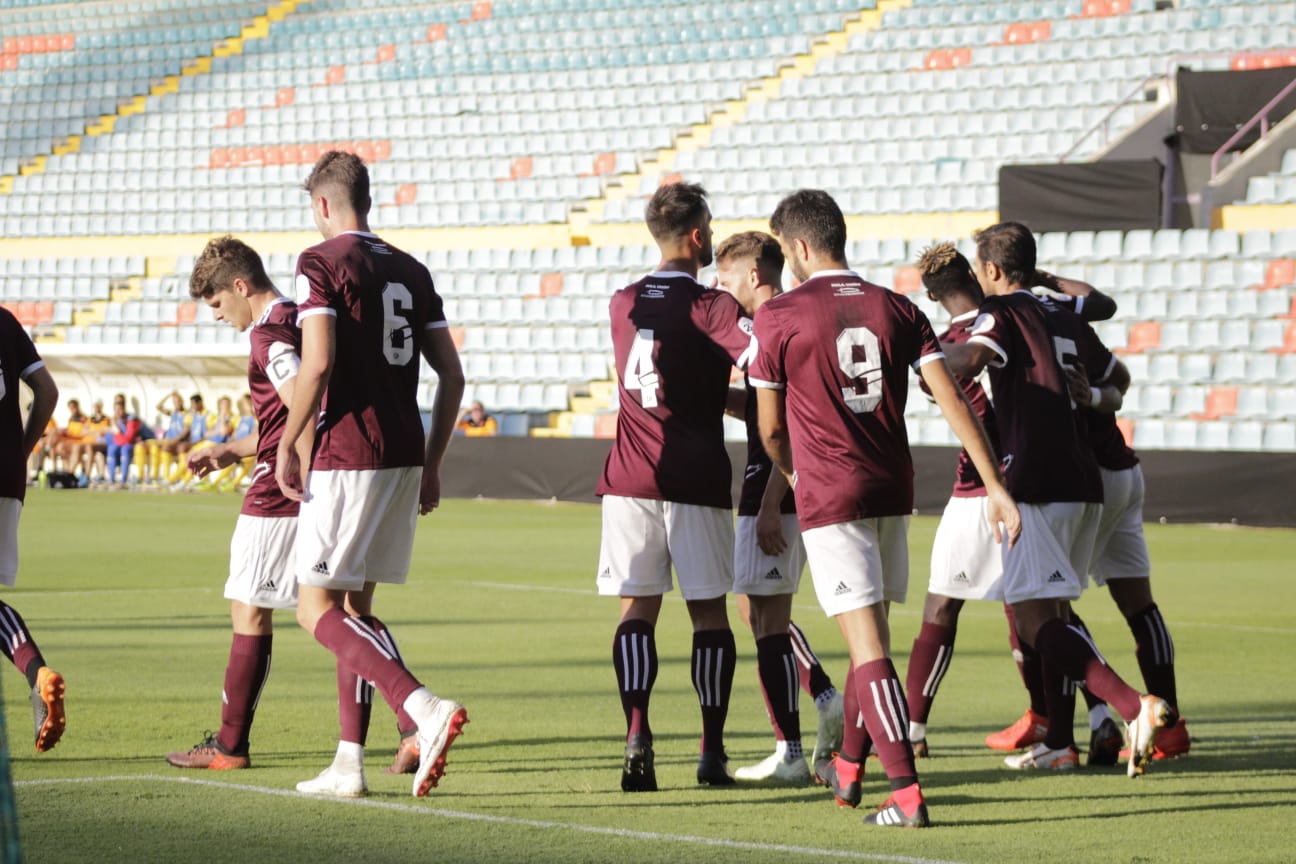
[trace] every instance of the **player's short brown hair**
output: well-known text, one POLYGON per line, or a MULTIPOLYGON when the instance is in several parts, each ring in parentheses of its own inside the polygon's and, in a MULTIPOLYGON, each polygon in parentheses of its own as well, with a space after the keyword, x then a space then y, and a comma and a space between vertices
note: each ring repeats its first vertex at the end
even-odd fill
POLYGON ((190 277, 189 294, 194 299, 209 299, 220 291, 228 288, 240 277, 260 290, 273 287, 258 253, 247 244, 229 234, 209 241, 195 263, 190 277))
POLYGON ((343 194, 357 214, 367 214, 371 206, 369 174, 364 162, 356 155, 339 151, 329 151, 321 155, 303 184, 303 189, 313 196, 322 188, 331 188, 343 194))
POLYGON ((998 223, 975 233, 973 237, 977 245, 977 255, 982 263, 994 263, 1004 271, 1005 276, 1010 283, 1026 286, 1036 270, 1036 244, 1032 231, 1021 223, 1009 221, 998 223))
POLYGON ((784 265, 784 256, 777 240, 765 232, 747 231, 732 235, 724 240, 716 249, 715 257, 718 264, 722 265, 731 260, 740 259, 752 259, 758 268, 776 278, 781 273, 784 265))
POLYGON ((706 190, 700 184, 680 182, 660 186, 645 207, 645 222, 654 239, 660 242, 678 239, 703 224, 704 218, 709 212, 706 190))
POLYGON ((932 297, 938 301, 949 294, 958 292, 980 294, 979 287, 971 266, 964 255, 951 242, 941 242, 928 247, 922 253, 916 265, 920 272, 923 285, 932 297))
POLYGON ((833 198, 823 190, 802 189, 787 196, 779 203, 770 218, 770 229, 783 240, 802 240, 813 249, 837 260, 845 260, 846 226, 842 212, 833 198))

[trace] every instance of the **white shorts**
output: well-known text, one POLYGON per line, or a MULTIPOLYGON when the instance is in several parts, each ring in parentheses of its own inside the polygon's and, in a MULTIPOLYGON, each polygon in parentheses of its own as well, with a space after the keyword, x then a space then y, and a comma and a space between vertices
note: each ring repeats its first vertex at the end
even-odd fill
POLYGON ((932 549, 929 593, 964 600, 1003 600, 1001 578, 1003 573, 1001 551, 986 517, 987 496, 972 497, 951 497, 938 524, 932 549))
POLYGON ((1103 482, 1104 498, 1103 510, 1098 526, 1090 574, 1096 584, 1104 586, 1109 579, 1149 579, 1151 566, 1143 529, 1143 509, 1145 490, 1141 466, 1136 465, 1131 468, 1119 471, 1100 470, 1103 482))
POLYGON ((805 530, 802 534, 813 583, 820 605, 829 617, 870 606, 883 601, 905 602, 908 581, 908 556, 907 533, 910 516, 889 516, 836 524, 805 530))
POLYGON ((297 517, 262 517, 240 514, 230 544, 230 572, 224 591, 225 598, 260 608, 273 609, 295 608, 297 600, 296 579, 293 568, 297 517))
POLYGON ((302 503, 298 519, 296 550, 296 572, 299 584, 334 590, 360 591, 366 582, 404 584, 411 562, 422 468, 413 466, 387 469, 311 471, 308 476, 306 500, 302 503))
POLYGON ((13 587, 16 582, 18 567, 18 527, 22 509, 22 502, 15 498, 0 498, 0 585, 13 587))
POLYGON ((780 556, 768 556, 759 547, 756 528, 757 516, 738 516, 734 553, 734 594, 769 596, 797 593, 802 569, 806 560, 805 548, 801 538, 798 517, 794 514, 781 514, 781 522, 786 548, 780 556))
POLYGON ((673 563, 679 582, 680 592, 685 600, 705 600, 723 596, 733 589, 733 561, 734 535, 732 512, 727 509, 657 500, 605 495, 602 500, 602 532, 597 581, 599 595, 634 597, 662 595, 672 590, 671 567, 673 563))
POLYGON ((1086 581, 1082 574, 1087 572, 1102 506, 1094 503, 1058 502, 1043 504, 1018 504, 1022 522, 1021 536, 1012 550, 1004 543, 1001 551, 1003 567, 1002 588, 1004 601, 1010 604, 1035 599, 1075 600, 1079 597, 1086 581))

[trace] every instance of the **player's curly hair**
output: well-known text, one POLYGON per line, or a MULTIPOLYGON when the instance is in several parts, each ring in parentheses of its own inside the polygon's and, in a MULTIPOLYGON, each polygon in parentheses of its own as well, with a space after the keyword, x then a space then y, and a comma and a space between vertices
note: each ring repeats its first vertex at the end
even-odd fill
POLYGON ((1008 221, 996 224, 975 233, 973 237, 977 245, 977 255, 981 262, 993 263, 1001 268, 1010 283, 1027 287, 1036 271, 1036 245, 1033 233, 1027 226, 1017 222, 1008 221))
POLYGON ((653 238, 659 242, 675 240, 687 234, 695 228, 700 226, 709 210, 706 197, 707 193, 701 184, 680 182, 660 185, 645 207, 645 221, 653 238))
POLYGON ((262 260, 256 251, 242 241, 229 234, 209 241, 195 263, 190 277, 189 294, 195 300, 210 298, 220 291, 231 287, 235 279, 241 278, 259 289, 273 288, 273 284, 266 273, 262 260))
POLYGON ((716 263, 723 265, 728 261, 738 259, 754 261, 758 269, 774 278, 778 278, 784 267, 784 256, 777 240, 768 234, 760 231, 745 231, 727 237, 716 249, 715 254, 716 263))
POLYGON ((932 297, 938 301, 948 294, 961 291, 967 292, 978 286, 973 270, 966 258, 952 242, 940 242, 926 248, 922 253, 916 265, 921 275, 923 285, 932 297))
POLYGON ((332 150, 321 155, 303 184, 303 188, 314 197, 321 188, 331 188, 343 194, 356 214, 367 214, 371 206, 369 174, 364 162, 355 154, 332 150))

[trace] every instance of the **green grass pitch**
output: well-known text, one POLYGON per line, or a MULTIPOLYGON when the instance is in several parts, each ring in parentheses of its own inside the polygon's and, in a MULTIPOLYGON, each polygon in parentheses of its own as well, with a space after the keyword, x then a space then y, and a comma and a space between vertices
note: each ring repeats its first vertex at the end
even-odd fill
MULTIPOLYGON (((408 778, 383 774, 396 744, 391 713, 376 700, 368 753, 369 798, 359 803, 307 799, 292 789, 329 763, 337 734, 333 667, 328 654, 281 612, 271 672, 252 737, 252 771, 183 773, 163 762, 165 751, 189 747, 216 725, 230 630, 222 591, 237 497, 34 491, 22 516, 20 584, 2 596, 23 613, 49 660, 67 679, 68 732, 53 753, 35 754, 22 678, 7 666, 1 673, 25 853, 30 864, 45 862, 394 862, 813 861, 834 859, 923 862, 1287 862, 1296 857, 1296 688, 1289 657, 1296 644, 1296 532, 1204 526, 1149 526, 1156 594, 1176 641, 1181 702, 1194 738, 1192 753, 1131 782, 1120 767, 1053 776, 1009 772, 981 739, 1020 715, 1025 698, 1008 653, 1002 612, 991 604, 968 604, 956 653, 928 727, 933 756, 918 763, 935 825, 925 832, 869 829, 817 788, 699 788, 693 781, 700 719, 688 676, 688 618, 678 598, 667 601, 658 634, 662 665, 653 704, 660 793, 630 797, 617 788, 623 724, 609 659, 617 604, 593 592, 600 520, 595 506, 453 501, 421 521, 410 585, 378 591, 376 611, 392 628, 411 667, 433 690, 465 702, 473 719, 454 747, 442 786, 428 799, 411 799, 408 778)), ((751 637, 739 630, 740 659, 726 742, 735 765, 765 757, 772 740, 759 695, 751 637)), ((902 675, 916 629, 935 519, 913 522, 911 601, 893 611, 894 651, 902 675)), ((1134 683, 1138 681, 1131 637, 1106 594, 1092 590, 1078 605, 1111 663, 1134 683)), ((805 585, 794 612, 838 683, 845 669, 844 645, 805 585)), ((886 797, 879 767, 872 761, 865 784, 866 807, 886 797)))

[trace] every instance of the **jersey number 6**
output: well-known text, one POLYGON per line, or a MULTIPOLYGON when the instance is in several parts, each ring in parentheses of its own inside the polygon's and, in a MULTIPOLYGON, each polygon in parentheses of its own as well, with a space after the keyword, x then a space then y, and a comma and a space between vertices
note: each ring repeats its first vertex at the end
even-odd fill
POLYGON ((413 310, 413 300, 410 291, 403 283, 387 282, 382 293, 384 312, 384 354, 388 363, 394 366, 406 366, 413 357, 414 349, 412 328, 407 316, 413 310))

